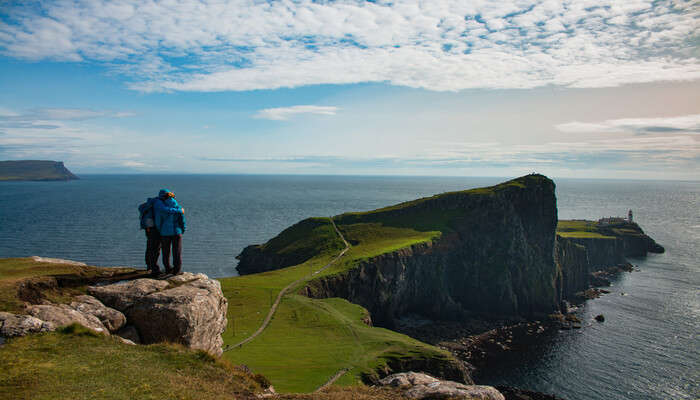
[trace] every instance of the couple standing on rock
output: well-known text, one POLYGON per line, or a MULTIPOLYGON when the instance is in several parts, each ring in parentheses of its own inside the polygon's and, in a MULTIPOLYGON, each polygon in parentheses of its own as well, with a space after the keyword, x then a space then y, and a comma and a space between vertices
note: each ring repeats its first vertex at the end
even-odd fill
POLYGON ((161 189, 157 198, 150 198, 144 203, 139 206, 139 210, 141 218, 141 228, 145 230, 147 239, 145 258, 146 265, 152 276, 156 277, 161 274, 157 261, 162 247, 162 260, 166 274, 181 274, 181 267, 182 235, 185 231, 185 225, 184 208, 180 207, 175 198, 174 193, 167 189, 161 189), (170 258, 171 248, 173 257, 173 267, 170 266, 170 258))

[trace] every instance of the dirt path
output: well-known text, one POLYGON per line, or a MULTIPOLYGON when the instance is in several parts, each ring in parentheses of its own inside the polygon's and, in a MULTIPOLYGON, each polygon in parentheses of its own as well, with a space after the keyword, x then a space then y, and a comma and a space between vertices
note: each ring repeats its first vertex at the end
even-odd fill
POLYGON ((223 351, 225 352, 239 347, 253 340, 265 330, 269 324, 281 300, 288 292, 290 290, 299 283, 321 272, 328 268, 340 259, 351 247, 335 224, 332 217, 329 218, 335 230, 345 245, 345 247, 335 258, 318 270, 291 283, 281 290, 270 309, 261 326, 249 337, 234 345, 226 347, 223 351))
POLYGON ((344 368, 340 370, 332 377, 325 383, 314 391, 314 393, 322 390, 332 385, 335 381, 341 377, 347 372, 349 371, 349 368, 344 368))

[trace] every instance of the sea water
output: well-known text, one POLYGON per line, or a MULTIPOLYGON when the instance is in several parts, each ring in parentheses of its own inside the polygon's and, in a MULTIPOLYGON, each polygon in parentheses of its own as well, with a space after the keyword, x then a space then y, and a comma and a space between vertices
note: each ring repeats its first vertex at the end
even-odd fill
MULTIPOLYGON (((216 277, 235 276, 236 255, 248 244, 263 243, 290 225, 306 217, 335 215, 343 212, 368 210, 438 193, 500 183, 505 178, 409 177, 160 175, 84 175, 81 180, 65 182, 0 182, 0 257, 24 257, 34 255, 83 261, 92 265, 144 267, 145 237, 139 226, 137 206, 163 188, 170 188, 186 211, 187 231, 183 238, 183 269, 216 277)), ((697 255, 700 245, 700 182, 584 180, 557 180, 559 217, 596 219, 602 216, 624 216, 629 208, 645 231, 668 250, 663 254, 631 260, 640 270, 622 274, 611 286, 611 293, 587 303, 581 312, 584 329, 564 332, 508 360, 482 377, 481 383, 509 385, 556 394, 570 400, 605 399, 697 399, 700 395, 700 345, 697 334, 700 323, 700 263, 697 255), (592 321, 596 314, 605 314, 605 323, 592 321)))

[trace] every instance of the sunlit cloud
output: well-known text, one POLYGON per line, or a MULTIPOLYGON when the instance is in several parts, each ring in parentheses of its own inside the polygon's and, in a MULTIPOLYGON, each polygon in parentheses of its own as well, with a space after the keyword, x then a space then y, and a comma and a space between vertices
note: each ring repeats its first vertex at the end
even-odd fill
POLYGON ((571 133, 623 132, 632 133, 662 133, 666 132, 700 134, 700 114, 663 118, 629 118, 609 120, 591 123, 576 121, 555 125, 556 129, 562 132, 571 133))
POLYGON ((259 110, 254 116, 255 118, 273 120, 286 120, 293 116, 301 114, 326 115, 335 115, 338 109, 337 107, 331 106, 301 105, 295 105, 297 106, 272 108, 259 110))
POLYGON ((131 88, 142 91, 241 91, 297 87, 309 85, 381 82, 436 91, 455 91, 471 88, 530 88, 548 85, 571 87, 610 87, 633 83, 699 80, 697 6, 694 1, 611 0, 591 1, 571 0, 556 2, 435 0, 430 2, 408 1, 395 2, 346 0, 327 2, 304 0, 294 2, 210 1, 182 0, 174 8, 166 2, 78 0, 40 3, 28 2, 8 5, 0 17, 0 52, 6 56, 27 60, 53 60, 97 63, 129 78, 131 88))

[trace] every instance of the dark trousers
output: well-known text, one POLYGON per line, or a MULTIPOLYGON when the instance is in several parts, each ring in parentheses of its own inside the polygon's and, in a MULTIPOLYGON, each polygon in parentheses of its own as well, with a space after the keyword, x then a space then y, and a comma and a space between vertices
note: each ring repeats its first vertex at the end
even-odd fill
POLYGON ((166 272, 176 274, 181 272, 182 235, 175 235, 173 236, 161 236, 162 255, 162 259, 166 272), (170 264, 170 257, 171 249, 172 247, 173 261, 173 265, 174 269, 171 269, 170 264))
POLYGON ((145 262, 149 271, 154 272, 159 272, 159 267, 157 263, 160 252, 161 245, 160 240, 160 235, 157 229, 153 228, 147 228, 146 231, 147 243, 145 255, 145 262))

